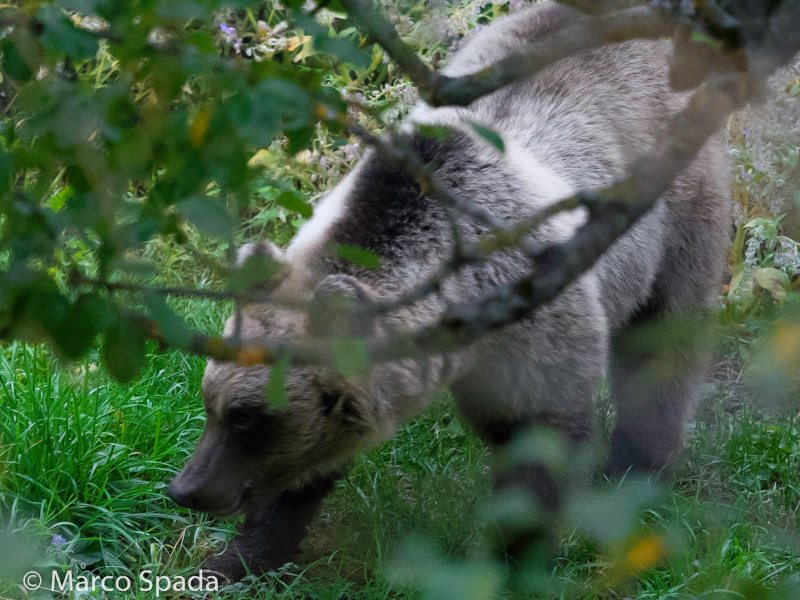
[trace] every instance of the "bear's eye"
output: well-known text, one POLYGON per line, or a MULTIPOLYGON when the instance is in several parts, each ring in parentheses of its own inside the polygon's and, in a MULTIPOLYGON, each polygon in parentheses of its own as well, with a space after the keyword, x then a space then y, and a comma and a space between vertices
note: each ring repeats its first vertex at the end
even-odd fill
POLYGON ((321 397, 321 405, 323 413, 323 416, 329 416, 340 398, 340 394, 333 392, 324 392, 321 397))
POLYGON ((228 422, 231 428, 238 430, 245 430, 250 428, 255 422, 255 415, 247 411, 240 409, 235 409, 230 411, 228 417, 228 422))

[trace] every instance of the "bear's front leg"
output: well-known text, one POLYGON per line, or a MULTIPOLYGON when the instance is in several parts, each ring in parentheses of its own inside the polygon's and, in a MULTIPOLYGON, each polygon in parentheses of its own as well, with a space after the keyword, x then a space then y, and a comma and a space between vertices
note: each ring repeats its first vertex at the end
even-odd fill
POLYGON ((224 577, 229 581, 238 581, 249 573, 260 575, 294 560, 309 524, 317 515, 324 499, 332 490, 338 477, 332 476, 314 482, 298 490, 286 491, 266 502, 259 502, 256 494, 245 512, 245 519, 237 534, 221 554, 209 557, 202 568, 224 577))

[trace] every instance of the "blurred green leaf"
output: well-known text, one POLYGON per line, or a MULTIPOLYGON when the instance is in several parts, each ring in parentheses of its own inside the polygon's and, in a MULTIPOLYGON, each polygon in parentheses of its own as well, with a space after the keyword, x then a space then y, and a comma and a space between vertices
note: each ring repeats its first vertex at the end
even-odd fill
POLYGON ((380 257, 372 251, 355 245, 341 244, 337 244, 336 249, 338 256, 354 264, 368 269, 375 270, 380 269, 380 257))
POLYGON ((152 318, 158 323, 159 329, 162 334, 168 343, 176 347, 185 347, 191 339, 192 332, 182 318, 177 315, 167 304, 163 297, 156 292, 146 292, 144 296, 149 315, 152 318))
POLYGON ((54 4, 44 4, 38 11, 36 17, 43 27, 41 38, 45 46, 54 51, 79 60, 91 57, 97 52, 98 44, 96 36, 89 32, 76 27, 65 13, 54 4))
POLYGON ((0 562, 0 578, 9 581, 18 581, 26 571, 31 569, 34 564, 41 555, 38 541, 28 533, 0 530, 0 554, 3 558, 0 562))
POLYGON ((24 331, 33 341, 49 341, 62 356, 69 359, 78 359, 89 349, 100 330, 108 324, 106 302, 96 294, 82 294, 74 304, 55 290, 35 290, 28 295, 25 307, 25 312, 18 324, 20 331, 24 331))
POLYGON ((663 488, 650 480, 642 479, 628 479, 618 484, 611 484, 584 491, 571 497, 565 511, 571 524, 596 542, 607 546, 620 542, 631 534, 638 523, 643 510, 657 502, 663 495, 663 488))
POLYGON ((231 291, 240 293, 254 289, 269 283, 281 274, 285 267, 279 262, 268 256, 261 254, 254 254, 247 257, 243 264, 231 270, 228 280, 228 286, 231 291))
POLYGON ((310 204, 309 204, 297 194, 291 191, 284 191, 275 198, 276 203, 289 210, 296 212, 305 218, 311 218, 313 210, 310 204))
POLYGON ((763 267, 755 270, 754 277, 758 286, 771 293, 774 298, 780 300, 786 298, 787 294, 786 288, 789 284, 789 279, 785 272, 775 268, 763 267))
POLYGON ((136 378, 144 366, 146 348, 144 335, 138 323, 129 317, 121 316, 116 323, 106 330, 102 351, 103 360, 110 373, 117 379, 123 383, 128 382, 136 378))
POLYGON ((432 600, 493 600, 499 597, 503 576, 499 566, 488 561, 474 560, 451 561, 442 556, 427 542, 417 538, 404 542, 392 564, 391 573, 392 580, 400 584, 418 589, 424 598, 432 600))
POLYGON ((197 19, 202 19, 210 16, 212 7, 210 2, 199 2, 195 0, 161 0, 158 2, 157 15, 167 21, 173 21, 181 23, 185 23, 197 19))
POLYGON ((285 386, 286 378, 289 367, 289 359, 285 356, 281 356, 270 368, 269 378, 266 388, 266 394, 267 400, 272 408, 279 410, 288 406, 289 401, 285 386))
POLYGON ((14 42, 12 37, 9 36, 0 40, 0 51, 2 51, 2 67, 4 72, 11 78, 20 82, 26 82, 32 77, 33 72, 14 42))
POLYGON ((337 371, 346 376, 362 375, 368 372, 371 363, 367 345, 365 341, 357 338, 338 338, 332 341, 332 349, 334 356, 334 365, 337 371))
POLYGON ((176 206, 185 217, 202 232, 210 235, 230 240, 235 223, 224 207, 217 201, 207 197, 193 197, 179 202, 176 206))
POLYGON ((469 124, 477 134, 501 153, 505 153, 505 144, 501 136, 494 129, 473 121, 469 124))
POLYGON ((368 67, 371 62, 371 58, 370 53, 360 48, 351 39, 343 37, 333 37, 325 35, 315 38, 315 47, 320 51, 335 56, 357 68, 363 69, 368 67))
POLYGON ((488 522, 495 526, 500 527, 505 531, 524 530, 544 523, 548 517, 542 510, 536 499, 527 491, 520 489, 509 489, 493 494, 484 511, 484 515, 488 522))
POLYGON ((448 126, 442 125, 420 124, 416 124, 414 129, 424 137, 435 140, 445 140, 452 136, 454 132, 453 128, 448 126))

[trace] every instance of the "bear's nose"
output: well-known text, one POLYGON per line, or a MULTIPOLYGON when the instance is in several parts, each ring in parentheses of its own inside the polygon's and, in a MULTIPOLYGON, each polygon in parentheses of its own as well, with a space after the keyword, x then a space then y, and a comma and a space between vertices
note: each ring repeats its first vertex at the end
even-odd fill
POLYGON ((169 484, 167 491, 167 495, 176 503, 181 506, 192 509, 196 508, 197 501, 196 498, 196 494, 189 487, 184 485, 176 478, 169 484))

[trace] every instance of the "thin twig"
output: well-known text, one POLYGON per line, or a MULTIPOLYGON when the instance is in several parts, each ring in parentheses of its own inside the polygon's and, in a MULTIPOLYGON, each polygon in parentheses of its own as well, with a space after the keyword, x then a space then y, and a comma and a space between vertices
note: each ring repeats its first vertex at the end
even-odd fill
MULTIPOLYGON (((530 77, 557 61, 606 44, 638 38, 659 38, 671 35, 678 22, 675 17, 648 6, 637 6, 609 12, 601 12, 594 17, 579 16, 570 24, 530 42, 525 48, 471 74, 453 77, 434 72, 425 65, 411 48, 401 40, 393 25, 367 0, 342 0, 348 11, 365 32, 381 46, 418 88, 422 98, 432 106, 465 106, 482 97, 520 79, 530 77)), ((624 0, 622 6, 629 6, 631 2, 624 0)))
POLYGON ((269 304, 292 310, 305 310, 309 307, 306 302, 297 301, 279 300, 273 297, 269 292, 259 291, 240 292, 169 286, 148 285, 130 282, 111 281, 88 277, 77 271, 71 271, 69 281, 72 287, 86 286, 104 289, 110 292, 139 293, 152 293, 156 295, 220 301, 230 301, 242 304, 269 304))
POLYGON ((418 155, 405 138, 395 132, 390 132, 387 137, 381 137, 374 135, 358 124, 353 122, 349 122, 345 125, 349 131, 380 152, 383 156, 404 169, 414 178, 423 193, 439 201, 446 207, 454 208, 463 214, 493 229, 502 230, 506 228, 506 224, 489 211, 462 198, 452 192, 432 171, 418 155))
POLYGON ((378 43, 399 66, 406 75, 415 83, 422 93, 433 88, 436 80, 440 77, 421 61, 416 52, 401 39, 395 28, 382 12, 378 10, 370 0, 341 0, 351 17, 355 20, 371 39, 378 43))
POLYGON ((556 0, 558 3, 588 15, 595 15, 616 10, 620 10, 646 4, 648 0, 556 0))

